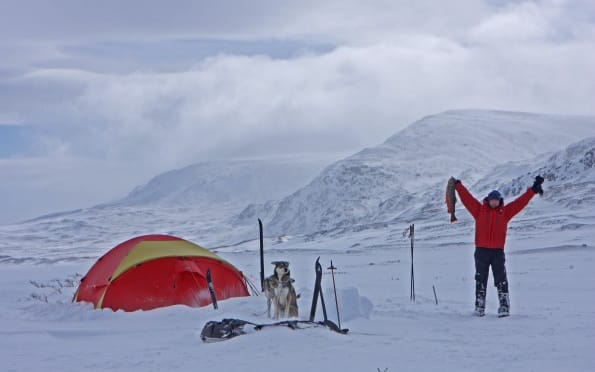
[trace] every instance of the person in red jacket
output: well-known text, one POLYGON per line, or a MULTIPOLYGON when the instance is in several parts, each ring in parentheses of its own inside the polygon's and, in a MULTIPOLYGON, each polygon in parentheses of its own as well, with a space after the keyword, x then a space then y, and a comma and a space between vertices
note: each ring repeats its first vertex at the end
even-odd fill
POLYGON ((545 181, 541 176, 537 176, 533 186, 511 203, 505 204, 501 194, 496 190, 489 193, 482 203, 473 197, 460 180, 456 180, 456 190, 463 204, 475 220, 475 242, 476 248, 474 256, 476 272, 475 276, 476 288, 475 313, 479 316, 485 315, 485 305, 487 285, 490 265, 491 267, 495 285, 498 292, 499 303, 498 316, 504 317, 509 315, 510 307, 508 285, 505 264, 505 258, 504 249, 508 224, 510 220, 524 208, 537 192, 542 196, 543 192, 541 185, 545 181))

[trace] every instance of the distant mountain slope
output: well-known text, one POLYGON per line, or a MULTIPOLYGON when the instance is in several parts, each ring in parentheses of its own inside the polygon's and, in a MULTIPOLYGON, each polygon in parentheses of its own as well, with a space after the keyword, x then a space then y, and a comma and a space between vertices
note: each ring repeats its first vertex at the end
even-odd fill
POLYGON ((185 237, 207 247, 214 247, 235 242, 240 229, 230 230, 226 222, 230 217, 238 214, 248 204, 279 198, 306 184, 326 165, 337 159, 341 155, 323 154, 308 155, 288 155, 270 158, 259 158, 206 162, 158 175, 144 186, 137 188, 122 200, 89 208, 50 214, 19 224, 0 226, 0 264, 3 259, 21 262, 38 262, 52 259, 54 251, 58 250, 73 257, 88 257, 96 254, 136 235, 162 233, 185 237))
POLYGON ((308 185, 273 205, 249 206, 233 222, 238 225, 251 220, 257 215, 263 215, 269 220, 268 230, 277 234, 302 234, 356 224, 390 220, 422 205, 424 193, 432 194, 436 184, 444 182, 451 174, 464 178, 469 183, 479 180, 496 166, 510 161, 527 160, 541 154, 555 151, 592 134, 595 127, 595 118, 587 117, 470 110, 458 110, 427 117, 413 124, 390 138, 381 145, 367 149, 329 166, 308 185))
POLYGON ((500 190, 504 196, 513 197, 518 195, 525 190, 531 180, 538 174, 543 176, 546 181, 544 185, 548 192, 543 197, 567 208, 574 209, 586 207, 595 210, 595 137, 591 137, 570 145, 565 149, 548 156, 542 157, 529 162, 504 164, 498 167, 474 187, 486 190, 491 188, 500 190))
POLYGON ((184 168, 166 172, 153 178, 145 185, 136 188, 126 197, 118 202, 119 205, 141 205, 192 206, 215 205, 223 203, 242 204, 257 203, 282 197, 305 185, 328 164, 337 159, 339 155, 289 155, 267 158, 260 158, 214 161, 198 163, 184 168))
MULTIPOLYGON (((484 198, 490 191, 495 189, 501 192, 506 202, 510 202, 533 184, 536 175, 541 175, 545 178, 543 199, 548 204, 542 205, 545 210, 537 211, 532 207, 530 214, 546 213, 552 215, 562 215, 581 211, 595 215, 591 211, 595 206, 595 137, 591 137, 572 144, 562 150, 528 160, 515 162, 509 162, 495 167, 484 177, 475 183, 462 179, 474 196, 480 200, 484 198)), ((437 215, 442 217, 446 212, 443 201, 444 182, 436 185, 431 192, 417 195, 416 202, 420 204, 408 215, 413 219, 430 219, 437 215)), ((457 209, 461 214, 466 213, 461 211, 464 207, 458 202, 457 209)))

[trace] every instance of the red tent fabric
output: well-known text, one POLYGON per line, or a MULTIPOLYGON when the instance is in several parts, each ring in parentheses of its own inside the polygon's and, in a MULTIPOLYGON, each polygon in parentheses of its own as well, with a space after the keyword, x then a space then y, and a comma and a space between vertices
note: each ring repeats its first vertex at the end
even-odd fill
POLYGON ((206 280, 206 271, 210 269, 216 297, 218 301, 233 297, 249 296, 243 274, 232 265, 215 254, 197 245, 183 239, 166 235, 147 235, 134 238, 120 244, 108 252, 97 261, 83 278, 75 295, 73 301, 77 302, 82 301, 93 303, 96 308, 107 308, 126 311, 147 310, 171 305, 182 304, 194 307, 206 306, 212 303, 206 280))

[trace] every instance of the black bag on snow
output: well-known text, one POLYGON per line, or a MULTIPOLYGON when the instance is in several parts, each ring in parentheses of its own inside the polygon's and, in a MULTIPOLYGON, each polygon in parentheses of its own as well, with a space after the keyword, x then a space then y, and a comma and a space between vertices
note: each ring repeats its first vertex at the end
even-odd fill
POLYGON ((213 342, 226 340, 246 333, 243 328, 247 324, 254 324, 252 323, 238 319, 224 319, 221 321, 210 321, 206 323, 201 332, 201 339, 205 342, 213 342))

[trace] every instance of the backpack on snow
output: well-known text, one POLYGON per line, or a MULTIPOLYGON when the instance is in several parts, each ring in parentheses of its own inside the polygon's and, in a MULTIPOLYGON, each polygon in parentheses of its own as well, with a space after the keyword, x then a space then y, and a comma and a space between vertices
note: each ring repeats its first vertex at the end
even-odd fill
POLYGON ((224 319, 221 321, 210 321, 206 323, 201 332, 200 338, 205 342, 213 342, 226 340, 246 333, 243 328, 247 324, 255 324, 239 319, 224 319))

